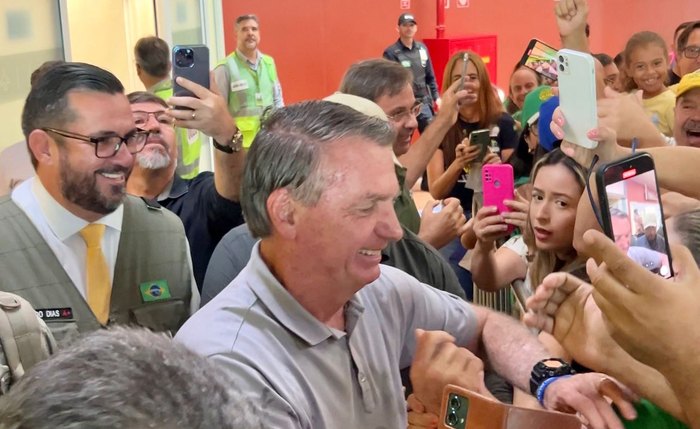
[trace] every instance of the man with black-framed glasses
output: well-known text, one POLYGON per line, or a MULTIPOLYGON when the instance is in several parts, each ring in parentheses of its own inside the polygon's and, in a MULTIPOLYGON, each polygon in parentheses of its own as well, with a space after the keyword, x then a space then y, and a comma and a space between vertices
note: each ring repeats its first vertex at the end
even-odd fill
POLYGON ((32 304, 59 342, 113 323, 140 325, 153 330, 175 332, 198 306, 199 296, 193 279, 189 251, 182 223, 175 215, 142 199, 126 195, 126 182, 134 164, 134 155, 145 148, 149 134, 136 126, 122 85, 109 71, 84 63, 62 63, 48 70, 33 86, 27 98, 22 115, 22 127, 36 176, 17 186, 9 197, 0 200, 0 290, 20 295, 32 304))
POLYGON ((679 74, 679 79, 690 73, 700 70, 700 20, 687 23, 683 31, 679 34, 677 44, 677 54, 676 62, 679 74))
POLYGON ((127 182, 127 193, 149 198, 178 215, 182 221, 189 242, 195 280, 201 291, 209 261, 217 244, 226 233, 244 222, 239 201, 243 166, 245 154, 242 148, 242 138, 229 114, 225 101, 220 95, 186 79, 178 78, 180 84, 198 97, 172 97, 167 101, 172 105, 185 107, 193 110, 173 109, 159 97, 152 93, 140 91, 129 94, 128 98, 136 126, 149 133, 144 149, 136 154, 134 168, 127 182), (182 128, 198 130, 214 138, 214 172, 201 172, 192 178, 185 179, 176 174, 179 146, 177 142, 175 125, 182 128))

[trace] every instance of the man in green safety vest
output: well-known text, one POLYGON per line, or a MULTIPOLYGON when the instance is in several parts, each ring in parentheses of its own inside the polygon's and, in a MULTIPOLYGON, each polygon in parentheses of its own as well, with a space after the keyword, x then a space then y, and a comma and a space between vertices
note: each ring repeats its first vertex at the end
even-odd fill
POLYGON ((284 105, 281 87, 273 58, 260 52, 258 46, 260 40, 259 21, 257 16, 249 14, 240 16, 236 20, 237 47, 235 51, 227 56, 214 70, 215 77, 220 93, 228 100, 229 112, 235 119, 237 127, 243 133, 243 147, 248 148, 260 127, 260 118, 268 107, 280 107, 284 105))
MULTIPOLYGON (((134 50, 136 62, 137 75, 148 91, 167 101, 173 95, 172 82, 170 75, 171 66, 169 45, 163 40, 156 36, 140 38, 137 42, 134 50)), ((200 132, 194 129, 176 128, 178 151, 176 174, 184 179, 193 179, 199 172, 199 161, 203 138, 200 132)))

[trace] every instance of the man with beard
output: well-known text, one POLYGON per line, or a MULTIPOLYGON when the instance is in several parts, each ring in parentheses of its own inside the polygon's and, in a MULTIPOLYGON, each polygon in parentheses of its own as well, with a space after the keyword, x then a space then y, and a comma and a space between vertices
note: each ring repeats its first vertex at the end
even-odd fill
POLYGON ((681 80, 676 89, 675 123, 674 128, 674 136, 675 144, 679 146, 690 146, 700 148, 700 70, 686 75, 681 80))
POLYGON ((135 123, 138 128, 148 132, 149 136, 144 149, 136 155, 134 168, 127 182, 127 193, 155 200, 161 205, 178 215, 184 225, 192 256, 194 275, 197 285, 201 289, 208 264, 216 245, 229 230, 243 223, 241 208, 239 204, 240 184, 245 153, 241 149, 241 138, 221 96, 181 77, 179 83, 194 93, 197 97, 170 97, 169 103, 189 109, 170 109, 167 103, 157 96, 147 92, 135 92, 128 95, 135 123), (203 172, 191 179, 183 179, 176 174, 177 147, 173 117, 179 127, 199 130, 214 138, 214 162, 215 172, 203 172))
POLYGON ((175 332, 198 306, 199 296, 192 277, 190 257, 182 224, 176 216, 144 200, 126 195, 126 179, 133 167, 133 155, 143 149, 149 135, 136 127, 122 85, 116 77, 105 70, 84 63, 63 63, 51 68, 33 86, 26 100, 22 116, 22 126, 36 175, 15 188, 11 195, 0 200, 0 290, 14 293, 28 300, 46 322, 59 342, 113 323, 141 325, 153 330, 175 332))
POLYGON ((237 49, 232 53, 216 67, 214 71, 220 94, 226 98, 231 116, 235 118, 236 126, 242 131, 244 147, 249 147, 260 127, 260 116, 271 106, 280 107, 284 105, 281 87, 273 58, 260 52, 257 47, 260 41, 259 21, 257 15, 248 14, 237 17, 235 27, 237 38, 237 49))

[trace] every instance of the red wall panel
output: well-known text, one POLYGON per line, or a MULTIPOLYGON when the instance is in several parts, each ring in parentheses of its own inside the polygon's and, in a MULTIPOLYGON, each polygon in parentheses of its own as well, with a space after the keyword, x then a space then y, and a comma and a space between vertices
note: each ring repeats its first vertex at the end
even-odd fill
MULTIPOLYGON (((275 57, 287 103, 324 96, 336 90, 343 73, 350 64, 362 59, 380 56, 384 48, 397 39, 396 21, 399 14, 403 12, 400 8, 401 0, 222 0, 227 52, 235 48, 234 18, 243 13, 256 13, 261 19, 261 50, 275 57)), ((459 37, 471 34, 496 34, 498 38, 498 85, 505 89, 513 66, 518 61, 530 38, 536 37, 554 46, 560 44, 553 14, 554 1, 548 0, 470 0, 469 8, 456 8, 456 0, 449 0, 450 8, 446 10, 446 37, 459 37)), ((595 52, 604 51, 613 55, 623 48, 628 37, 637 30, 648 29, 659 32, 669 43, 675 26, 680 22, 700 18, 700 1, 696 0, 590 0, 591 49, 595 52)), ((419 25, 418 38, 435 38, 436 2, 432 0, 411 0, 411 10, 415 15, 419 25)))

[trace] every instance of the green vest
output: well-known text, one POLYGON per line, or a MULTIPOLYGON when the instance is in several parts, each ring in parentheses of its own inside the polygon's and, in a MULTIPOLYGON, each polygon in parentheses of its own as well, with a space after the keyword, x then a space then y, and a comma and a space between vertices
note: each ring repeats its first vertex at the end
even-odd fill
MULTIPOLYGON (((191 297, 191 278, 184 227, 177 216, 165 209, 153 208, 137 197, 127 196, 124 205, 124 213, 111 294, 109 323, 134 324, 158 331, 168 331, 174 334, 188 317, 191 297), (165 281, 171 297, 153 300, 148 288, 158 281, 165 281)), ((0 290, 16 294, 29 301, 35 310, 63 310, 60 317, 42 317, 60 345, 84 333, 100 329, 99 323, 56 257, 27 216, 7 195, 0 200, 0 290)))
POLYGON ((257 70, 253 70, 248 64, 245 59, 241 59, 235 51, 218 64, 227 66, 229 77, 229 84, 228 105, 230 114, 234 119, 243 136, 243 147, 249 148, 260 127, 260 119, 266 108, 274 105, 274 86, 278 79, 275 64, 273 58, 264 54, 260 54, 261 58, 257 70))
MULTIPOLYGON (((178 159, 175 174, 185 179, 189 179, 193 178, 199 174, 199 161, 203 138, 199 131, 179 127, 175 127, 178 150, 178 159)), ((173 96, 172 80, 166 79, 149 89, 153 94, 166 101, 173 96)))

